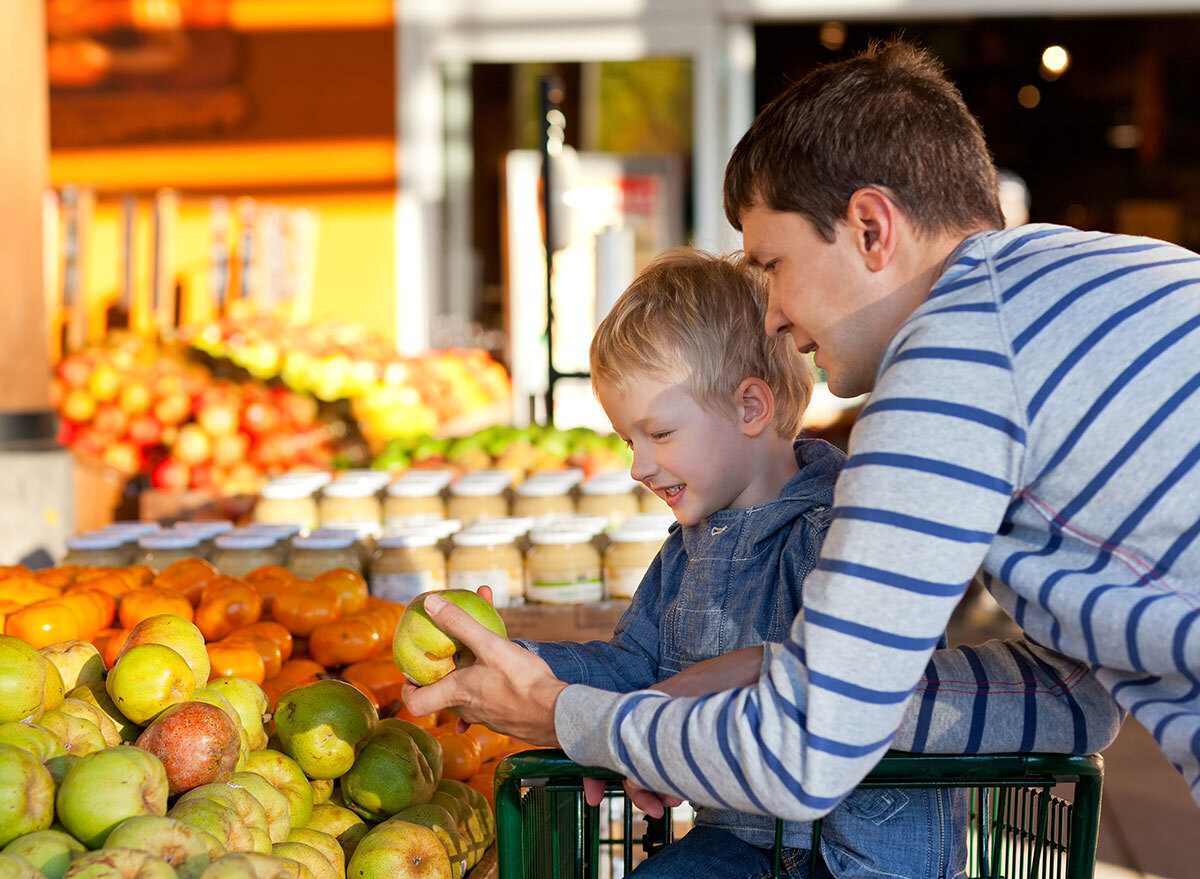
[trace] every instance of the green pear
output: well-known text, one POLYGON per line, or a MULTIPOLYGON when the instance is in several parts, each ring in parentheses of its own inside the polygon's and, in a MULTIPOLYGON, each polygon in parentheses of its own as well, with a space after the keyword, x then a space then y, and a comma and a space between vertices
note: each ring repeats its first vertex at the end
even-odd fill
POLYGON ((411 805, 428 801, 437 786, 434 776, 423 755, 410 735, 394 726, 376 732, 366 743, 341 781, 341 789, 351 807, 357 806, 375 820, 381 820, 411 805))
POLYGON ((54 819, 54 784, 49 772, 34 754, 12 745, 2 744, 0 748, 0 846, 5 846, 22 835, 49 828, 54 819))
POLYGON ((87 850, 84 845, 65 832, 52 829, 47 829, 26 834, 12 841, 4 848, 4 852, 22 857, 49 879, 60 879, 74 858, 84 854, 87 850))
POLYGON ((350 859, 346 875, 355 879, 395 879, 399 877, 419 877, 431 879, 457 879, 457 873, 452 867, 444 846, 434 831, 422 825, 394 819, 379 824, 363 837, 350 859))
POLYGON ((331 779, 344 775, 353 764, 360 744, 373 732, 378 720, 377 710, 362 692, 344 681, 327 679, 296 687, 281 696, 276 705, 274 721, 283 752, 295 760, 308 777, 331 779))
POLYGON ((507 637, 505 625, 496 609, 486 600, 473 591, 462 589, 450 589, 419 595, 410 602, 396 627, 393 638, 393 657, 400 670, 412 681, 422 686, 432 684, 456 668, 471 665, 475 657, 465 646, 439 629, 426 612, 424 602, 429 595, 436 594, 460 607, 481 624, 502 637, 507 637))
POLYGON ((165 861, 175 869, 180 879, 195 879, 210 864, 209 844, 201 836, 202 831, 174 818, 162 816, 138 816, 126 820, 113 829, 104 844, 104 848, 122 847, 143 851, 165 861))
POLYGON ((102 848, 80 856, 74 860, 63 875, 63 879, 176 879, 176 871, 166 862, 143 851, 125 848, 102 848))

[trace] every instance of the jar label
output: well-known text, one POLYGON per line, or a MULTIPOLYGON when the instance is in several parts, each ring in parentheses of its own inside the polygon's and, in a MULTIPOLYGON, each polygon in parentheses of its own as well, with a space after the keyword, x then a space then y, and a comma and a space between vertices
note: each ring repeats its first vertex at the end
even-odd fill
POLYGON ((531 582, 526 589, 526 598, 529 602, 552 604, 573 604, 600 601, 603 596, 603 587, 601 579, 588 579, 569 582, 531 582))
POLYGON ((372 595, 396 602, 407 603, 424 592, 445 589, 445 581, 439 574, 431 571, 394 574, 375 573, 370 578, 370 591, 372 595))
POLYGON ((632 598, 648 569, 648 565, 644 567, 606 567, 604 572, 607 594, 613 598, 632 598))
POLYGON ((473 571, 451 571, 448 576, 448 585, 450 589, 460 589, 474 592, 482 585, 487 585, 491 587, 493 595, 493 606, 498 607, 505 607, 514 603, 514 597, 512 593, 512 583, 509 572, 505 569, 489 569, 473 571))

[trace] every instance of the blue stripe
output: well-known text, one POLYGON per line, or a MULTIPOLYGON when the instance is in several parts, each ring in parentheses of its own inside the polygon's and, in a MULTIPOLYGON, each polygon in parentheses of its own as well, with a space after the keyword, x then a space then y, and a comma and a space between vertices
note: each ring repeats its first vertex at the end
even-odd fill
POLYGON ((853 622, 808 608, 805 615, 807 621, 814 625, 884 646, 902 650, 915 651, 933 649, 941 639, 941 634, 931 637, 919 638, 901 636, 891 632, 853 622))
POLYGON ((1159 676, 1149 676, 1134 680, 1129 680, 1121 682, 1114 686, 1110 693, 1115 701, 1118 695, 1125 689, 1141 688, 1155 685, 1163 679, 1159 676))
MULTIPOLYGON (((844 795, 829 797, 818 797, 807 793, 799 782, 772 751, 763 747, 761 756, 763 761, 784 786, 790 795, 804 806, 818 810, 828 810, 842 800, 844 795)), ((757 729, 761 723, 757 707, 753 705, 752 701, 748 700, 742 713, 751 713, 750 718, 753 728, 757 729)))
MULTIPOLYGON (((1072 717, 1073 729, 1073 741, 1071 753, 1076 754, 1085 754, 1087 739, 1086 719, 1083 711, 1068 690, 1064 688, 1061 695, 1067 705, 1072 717)), ((1048 677, 1055 678, 1055 670, 1034 654, 1032 659, 1048 677)))
POLYGON ((963 543, 975 543, 990 544, 994 538, 995 532, 961 528, 884 509, 875 508, 842 506, 831 509, 831 519, 846 519, 886 525, 947 540, 963 543))
POLYGON ((1200 280, 1189 279, 1162 288, 1115 313, 1094 330, 1064 358, 1034 395, 1027 410, 1028 420, 1032 421, 1049 396, 1054 391, 1069 372, 1100 340, 1127 319, 1159 301, 1179 289, 1199 283, 1200 280))
POLYGON ((671 793, 686 799, 685 795, 672 783, 662 762, 658 745, 658 725, 664 710, 671 704, 671 700, 663 700, 662 704, 657 708, 652 718, 648 733, 648 746, 656 772, 661 780, 663 786, 669 788, 671 793))
POLYGON ((1153 573, 1161 577, 1166 575, 1182 553, 1191 545, 1200 534, 1200 517, 1196 522, 1180 535, 1171 545, 1155 567, 1153 573))
POLYGON ((1146 350, 1127 367, 1097 396, 1095 401, 1032 483, 1040 481, 1061 463, 1085 434, 1090 425, 1128 383, 1152 362, 1200 326, 1199 314, 1165 335, 1146 350))
POLYGON ((852 576, 911 592, 933 597, 959 597, 969 583, 941 583, 908 577, 894 572, 869 566, 837 559, 829 559, 821 557, 816 566, 816 570, 852 576))
POLYGON ((645 700, 659 697, 663 694, 641 693, 632 696, 620 706, 610 728, 615 741, 617 755, 622 765, 629 768, 629 773, 642 787, 647 787, 645 780, 636 775, 632 768, 632 763, 620 732, 620 726, 628 715, 632 711, 645 700))
POLYGON ((934 709, 940 687, 940 678, 935 662, 931 659, 927 665, 923 676, 927 685, 921 696, 921 702, 915 727, 912 746, 912 751, 919 753, 924 751, 927 743, 934 709))
POLYGON ((1106 542, 1109 546, 1119 546, 1145 517, 1170 490, 1176 486, 1186 473, 1200 463, 1200 445, 1196 445, 1160 482, 1108 538, 1106 542))
MULTIPOLYGON (((1174 721, 1183 718, 1187 718, 1194 721, 1196 718, 1194 711, 1183 711, 1181 712, 1174 712, 1161 718, 1152 731, 1153 737, 1161 744, 1167 726, 1174 721)), ((1188 697, 1182 697, 1168 701, 1175 702, 1190 701, 1191 698, 1195 698, 1196 693, 1199 688, 1194 687, 1188 697)), ((1181 772, 1183 771, 1176 765, 1177 770, 1181 772)))
POLYGON ((894 363, 909 360, 918 360, 927 359, 966 362, 998 367, 1004 369, 1011 369, 1011 363, 1006 355, 986 350, 930 346, 909 348, 899 352, 890 362, 894 363))
POLYGON ((1002 301, 1006 304, 1034 283, 1057 269, 1064 268, 1078 261, 1102 256, 1144 252, 1162 247, 1161 243, 1129 245, 1102 250, 1077 253, 1041 267, 1007 288, 1002 295, 1002 301))
POLYGON ((697 778, 714 801, 727 809, 733 808, 724 799, 719 796, 696 762, 691 748, 688 730, 692 723, 694 714, 710 699, 717 694, 709 694, 698 699, 689 709, 680 731, 681 739, 681 751, 693 775, 697 778))
MULTIPOLYGON (((1024 703, 1022 739, 1018 751, 1023 753, 1032 751, 1036 742, 1037 720, 1037 705, 1036 686, 1030 686, 1025 694, 1024 703)), ((1012 643, 1005 641, 1001 643, 1009 652, 1018 668, 1022 680, 1036 681, 1036 673, 1032 666, 1012 643)))
POLYGON ((987 704, 987 696, 990 689, 990 685, 985 669, 974 651, 963 645, 956 649, 964 656, 976 679, 976 691, 973 697, 972 713, 967 742, 964 749, 965 753, 978 753, 980 749, 984 727, 986 722, 987 704))
POLYGON ((994 302, 979 302, 975 303, 965 303, 945 306, 922 313, 925 315, 948 314, 953 313, 997 313, 998 310, 994 302))
POLYGON ((1013 553, 1006 558, 998 574, 1000 581, 1007 584, 1013 582, 1013 572, 1017 564, 1028 558, 1045 557, 1053 554, 1061 544, 1063 539, 1061 532, 1056 531, 1051 534, 1044 546, 1037 550, 1023 551, 1013 553))
POLYGON ((927 296, 927 301, 934 299, 990 281, 987 274, 981 275, 969 275, 965 278, 944 283, 938 283, 933 286, 927 296))
MULTIPOLYGON (((1051 616, 1050 644, 1056 652, 1063 652, 1061 646, 1061 623, 1058 616, 1050 610, 1050 600, 1053 589, 1064 579, 1069 575, 1081 573, 1095 573, 1102 569, 1107 563, 1108 559, 1104 553, 1100 553, 1087 568, 1070 570, 1060 568, 1046 577, 1038 592, 1038 602, 1051 616)), ((1085 639, 1090 639, 1090 632, 1089 623, 1081 613, 1081 623, 1083 627, 1085 639)))
POLYGON ((741 767, 740 762, 733 753, 729 743, 729 728, 730 724, 729 713, 734 701, 732 694, 725 702, 718 716, 717 728, 718 736, 718 743, 722 754, 730 770, 740 785, 746 796, 757 809, 764 814, 770 814, 771 810, 764 806, 751 788, 741 767))
POLYGON ((884 691, 866 687, 818 672, 809 668, 809 681, 812 686, 864 703, 882 705, 897 704, 904 701, 911 692, 911 688, 900 691, 884 691))
POLYGON ((1138 449, 1163 423, 1166 419, 1177 411, 1180 405, 1200 388, 1200 373, 1197 373, 1165 401, 1123 445, 1120 449, 1078 495, 1061 510, 1057 522, 1067 522, 1086 505, 1107 483, 1120 468, 1135 458, 1134 454, 1138 449))
POLYGON ((1138 642, 1138 628, 1142 616, 1152 604, 1169 596, 1165 593, 1161 593, 1144 597, 1135 606, 1126 620, 1125 631, 1126 646, 1131 668, 1138 672, 1144 673, 1147 671, 1141 660, 1140 649, 1138 642))
POLYGON ((1188 667, 1186 655, 1186 648, 1190 631, 1200 616, 1200 610, 1193 610, 1184 617, 1177 626, 1173 641, 1173 656, 1176 666, 1181 676, 1193 683, 1193 689, 1200 688, 1200 681, 1195 672, 1188 667))
POLYGON ((807 668, 806 654, 803 646, 797 643, 789 637, 785 640, 783 645, 785 650, 791 654, 799 663, 803 667, 807 668))
MULTIPOLYGON (((1086 645, 1087 660, 1093 664, 1098 664, 1099 660, 1092 618, 1097 604, 1106 593, 1114 589, 1124 588, 1124 584, 1105 584, 1098 587, 1091 588, 1080 609, 1081 624, 1086 645)), ((1095 574, 1107 561, 1103 558, 1099 558, 1086 572, 1095 574)))
POLYGON ((1013 344, 1014 352, 1019 353, 1039 333, 1083 296, 1099 287, 1142 270, 1193 262, 1195 257, 1122 267, 1092 279, 1061 296, 1045 311, 1019 334, 1015 338, 1013 344))
POLYGON ((1020 235, 995 254, 994 261, 1002 260, 1026 244, 1043 238, 1076 232, 1077 230, 1067 227, 1056 227, 1058 228, 1043 229, 1020 235))
POLYGON ((1012 484, 1002 479, 983 472, 945 462, 946 461, 906 454, 885 452, 862 452, 853 455, 847 461, 842 469, 850 469, 861 466, 888 466, 934 474, 1006 495, 1011 495, 1013 491, 1012 484))
POLYGON ((863 418, 879 412, 892 411, 921 412, 948 416, 969 421, 1003 432, 1015 441, 1024 444, 1025 440, 1025 430, 1003 417, 984 409, 945 401, 921 398, 896 397, 869 402, 859 417, 863 418))

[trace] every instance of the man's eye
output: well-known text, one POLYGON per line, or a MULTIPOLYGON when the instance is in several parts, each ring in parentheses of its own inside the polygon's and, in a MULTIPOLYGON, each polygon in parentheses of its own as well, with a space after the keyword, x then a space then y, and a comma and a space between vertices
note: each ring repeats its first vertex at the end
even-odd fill
POLYGON ((763 270, 766 273, 770 273, 774 272, 777 267, 778 260, 773 260, 764 265, 763 270))

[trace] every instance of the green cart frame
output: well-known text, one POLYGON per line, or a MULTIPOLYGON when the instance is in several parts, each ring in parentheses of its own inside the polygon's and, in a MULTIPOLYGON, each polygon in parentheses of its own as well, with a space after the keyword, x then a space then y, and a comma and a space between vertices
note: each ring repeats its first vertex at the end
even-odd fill
MULTIPOLYGON (((1093 875, 1100 816, 1103 763, 1102 757, 1046 754, 975 755, 927 755, 889 752, 863 781, 861 787, 967 788, 971 791, 967 875, 981 879, 1085 879, 1093 875), (1075 788, 1069 801, 1062 796, 1068 783, 1075 788)), ((637 824, 646 823, 641 836, 634 837, 635 812, 621 786, 621 777, 608 770, 578 766, 557 750, 535 750, 512 755, 498 765, 495 778, 499 879, 536 879, 567 876, 591 879, 618 877, 632 871, 637 846, 650 856, 672 840, 672 821, 638 817, 637 824), (587 807, 581 794, 584 776, 606 780, 606 803, 587 807), (601 821, 601 809, 607 807, 608 819, 601 821)), ((780 874, 782 822, 776 824, 774 877, 780 874)), ((820 838, 821 821, 815 821, 813 850, 820 838)))

